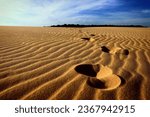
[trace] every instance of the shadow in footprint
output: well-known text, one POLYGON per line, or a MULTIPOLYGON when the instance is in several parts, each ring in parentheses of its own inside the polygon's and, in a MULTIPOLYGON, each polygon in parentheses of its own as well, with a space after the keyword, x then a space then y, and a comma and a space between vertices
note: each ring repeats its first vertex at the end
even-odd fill
POLYGON ((102 89, 106 89, 108 87, 106 87, 104 82, 101 81, 94 77, 91 77, 87 79, 87 84, 92 87, 95 88, 102 89))
POLYGON ((120 86, 123 86, 126 82, 126 80, 122 77, 118 75, 118 76, 121 80, 121 82, 120 86))
POLYGON ((103 52, 109 53, 110 51, 106 46, 102 46, 101 48, 103 52))
MULTIPOLYGON (((110 88, 110 87, 105 81, 97 79, 96 77, 89 77, 87 80, 87 84, 92 87, 95 88, 101 89, 104 90, 109 90, 110 88)), ((117 76, 120 78, 121 82, 119 86, 118 87, 124 86, 123 85, 126 83, 125 78, 124 80, 121 76, 117 76)), ((114 87, 114 89, 115 89, 115 88, 114 87)))
POLYGON ((90 34, 90 36, 95 36, 95 34, 90 34))
POLYGON ((96 40, 94 38, 88 37, 82 37, 84 38, 80 38, 87 41, 94 42, 96 40))
POLYGON ((124 49, 122 53, 124 55, 128 55, 129 54, 129 50, 125 49, 124 49))
POLYGON ((82 38, 81 39, 89 41, 91 39, 87 37, 84 37, 82 38))
POLYGON ((75 71, 81 74, 92 77, 96 77, 97 73, 99 70, 99 66, 97 65, 85 64, 83 64, 75 67, 75 71))
POLYGON ((125 81, 127 81, 134 76, 132 75, 134 74, 130 73, 132 72, 124 69, 121 69, 121 72, 119 73, 119 77, 121 77, 125 79, 125 81))

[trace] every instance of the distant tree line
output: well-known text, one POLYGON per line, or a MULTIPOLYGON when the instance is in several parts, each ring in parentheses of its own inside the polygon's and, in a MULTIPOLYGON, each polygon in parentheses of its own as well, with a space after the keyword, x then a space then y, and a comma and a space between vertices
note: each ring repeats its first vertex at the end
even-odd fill
POLYGON ((76 24, 62 24, 64 25, 59 25, 45 26, 46 27, 144 27, 146 26, 138 25, 92 25, 94 24, 90 25, 86 25, 76 24))

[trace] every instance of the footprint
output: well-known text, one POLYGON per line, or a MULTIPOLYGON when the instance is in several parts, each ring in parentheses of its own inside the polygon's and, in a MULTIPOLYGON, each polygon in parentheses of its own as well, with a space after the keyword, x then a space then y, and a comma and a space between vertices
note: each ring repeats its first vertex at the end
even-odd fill
POLYGON ((105 46, 102 46, 101 48, 103 52, 109 53, 110 50, 105 46))
POLYGON ((88 37, 85 37, 81 38, 81 39, 92 42, 96 40, 93 38, 88 37))
POLYGON ((88 37, 85 37, 81 38, 81 39, 89 41, 91 39, 88 37))
POLYGON ((102 90, 111 90, 116 88, 120 86, 122 79, 121 81, 120 77, 114 74, 113 73, 112 69, 106 66, 101 65, 97 64, 98 65, 85 64, 80 65, 75 67, 76 72, 87 76, 89 77, 87 81, 87 84, 92 87, 101 89, 102 90))
POLYGON ((100 83, 103 83, 105 91, 106 90, 111 90, 116 88, 120 86, 121 82, 121 81, 120 77, 114 74, 113 73, 112 69, 109 68, 109 67, 101 65, 99 72, 97 74, 96 78, 100 81, 102 82, 100 83))
POLYGON ((99 78, 99 80, 105 77, 109 76, 113 74, 112 70, 108 67, 106 66, 100 65, 100 68, 96 76, 98 80, 99 78))
POLYGON ((88 85, 92 87, 97 88, 103 91, 107 91, 112 90, 117 88, 123 84, 123 83, 121 82, 125 80, 120 79, 120 77, 116 75, 111 75, 111 76, 104 78, 100 80, 96 78, 90 77, 87 82, 88 85))
POLYGON ((124 55, 128 55, 129 54, 129 50, 125 49, 122 51, 123 56, 124 55))
POLYGON ((96 40, 94 38, 90 38, 90 42, 94 42, 96 40))
POLYGON ((90 36, 95 36, 95 34, 90 34, 90 36))
POLYGON ((115 54, 117 53, 122 49, 119 47, 114 47, 112 48, 111 49, 109 53, 111 54, 115 54))
POLYGON ((129 54, 129 50, 120 48, 121 47, 114 47, 110 49, 108 47, 104 46, 102 46, 101 49, 103 52, 109 53, 115 55, 113 54, 117 54, 128 55, 129 54))
POLYGON ((96 65, 86 64, 82 64, 80 65, 79 65, 75 67, 75 71, 81 74, 91 77, 96 77, 97 73, 99 70, 99 65, 98 64, 96 65))

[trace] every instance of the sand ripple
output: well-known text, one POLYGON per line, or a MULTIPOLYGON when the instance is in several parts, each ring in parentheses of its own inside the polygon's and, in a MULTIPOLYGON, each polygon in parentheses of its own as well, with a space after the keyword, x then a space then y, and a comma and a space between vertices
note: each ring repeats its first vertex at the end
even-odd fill
POLYGON ((29 27, 0 27, 0 99, 150 99, 150 72, 149 74, 150 66, 150 29, 148 28, 73 28, 48 28, 44 27, 39 28, 29 27))

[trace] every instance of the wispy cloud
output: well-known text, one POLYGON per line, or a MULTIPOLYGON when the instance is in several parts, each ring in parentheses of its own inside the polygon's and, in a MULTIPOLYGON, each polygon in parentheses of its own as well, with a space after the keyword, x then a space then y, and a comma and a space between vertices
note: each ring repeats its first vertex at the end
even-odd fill
POLYGON ((116 0, 95 0, 97 1, 89 0, 84 0, 80 1, 76 0, 59 0, 59 2, 56 0, 12 0, 1 0, 0 3, 0 11, 2 11, 0 15, 1 20, 0 23, 5 25, 9 24, 19 25, 46 25, 62 23, 66 23, 71 21, 73 23, 74 16, 75 17, 79 17, 82 15, 78 14, 82 11, 87 10, 92 10, 101 9, 113 5, 111 4, 116 4, 116 0))
POLYGON ((114 9, 118 8, 118 6, 122 5, 121 1, 119 0, 58 0, 7 0, 1 0, 0 3, 0 12, 1 10, 0 17, 0 25, 26 25, 39 26, 55 24, 73 23, 86 24, 113 24, 118 22, 122 23, 123 22, 128 24, 131 21, 139 23, 142 22, 142 18, 144 22, 149 22, 147 21, 149 17, 141 17, 142 14, 148 14, 150 10, 148 9, 144 9, 137 13, 137 11, 125 12, 127 11, 116 11, 114 12, 110 10, 108 13, 107 9, 114 9), (98 11, 98 14, 94 14, 95 11, 98 11), (137 19, 139 20, 134 20, 132 19, 137 19))
MULTIPOLYGON (((41 20, 41 17, 43 17, 42 21, 45 20, 45 23, 53 24, 73 23, 80 23, 85 19, 81 19, 82 16, 83 18, 83 15, 79 13, 87 10, 91 10, 102 9, 111 6, 112 4, 116 4, 116 0, 111 0, 111 3, 110 0, 99 0, 95 1, 91 0, 84 0, 80 1, 74 0, 60 0, 60 2, 56 1, 57 0, 48 2, 50 1, 45 0, 42 6, 39 4, 38 4, 34 7, 32 7, 32 10, 35 15, 34 15, 35 17, 32 16, 33 19, 37 19, 41 20)), ((84 15, 86 19, 87 16, 88 15, 84 15)), ((87 18, 86 20, 88 20, 87 18)), ((46 25, 48 24, 44 24, 46 25)))

